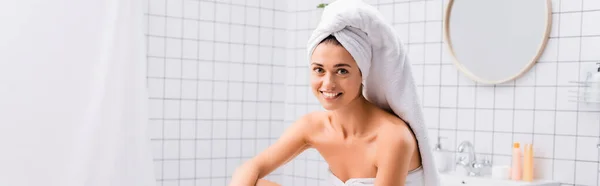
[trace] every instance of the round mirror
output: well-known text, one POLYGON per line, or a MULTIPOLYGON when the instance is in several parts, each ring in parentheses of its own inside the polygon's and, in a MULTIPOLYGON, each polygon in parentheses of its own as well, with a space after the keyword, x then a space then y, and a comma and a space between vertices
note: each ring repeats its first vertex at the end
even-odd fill
POLYGON ((478 82, 488 84, 497 84, 515 79, 531 68, 542 54, 548 39, 551 28, 551 0, 450 0, 447 6, 444 23, 444 38, 454 59, 454 63, 460 71, 470 78, 478 82))

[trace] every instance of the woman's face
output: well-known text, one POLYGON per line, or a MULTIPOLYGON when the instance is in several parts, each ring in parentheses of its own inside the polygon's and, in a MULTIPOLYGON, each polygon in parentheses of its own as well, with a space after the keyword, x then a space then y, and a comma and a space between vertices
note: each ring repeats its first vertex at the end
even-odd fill
POLYGON ((329 43, 320 43, 315 49, 311 57, 310 70, 311 68, 310 78, 312 90, 313 93, 325 109, 330 110, 334 110, 346 105, 356 98, 361 94, 360 90, 362 79, 360 71, 357 64, 349 52, 341 46, 329 43))

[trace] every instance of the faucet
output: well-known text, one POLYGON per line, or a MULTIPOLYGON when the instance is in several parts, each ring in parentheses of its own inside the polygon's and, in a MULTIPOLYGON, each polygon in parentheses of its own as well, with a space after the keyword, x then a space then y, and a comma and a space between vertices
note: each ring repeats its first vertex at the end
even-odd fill
POLYGON ((458 162, 457 160, 457 165, 460 165, 464 167, 468 172, 469 176, 481 176, 482 169, 486 167, 490 167, 492 164, 490 160, 477 160, 474 148, 471 142, 467 141, 463 141, 458 147, 458 152, 463 153, 467 148, 469 151, 467 158, 463 156, 459 158, 458 162))

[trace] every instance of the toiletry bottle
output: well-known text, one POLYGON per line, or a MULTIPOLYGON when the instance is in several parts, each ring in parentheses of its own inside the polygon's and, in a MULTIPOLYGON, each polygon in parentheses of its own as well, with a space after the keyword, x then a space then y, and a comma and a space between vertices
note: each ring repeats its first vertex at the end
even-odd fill
POLYGON ((523 166, 523 180, 526 181, 533 181, 533 151, 532 144, 526 144, 524 147, 523 166))
POLYGON ((445 137, 439 137, 438 135, 437 142, 433 150, 435 162, 438 169, 438 172, 444 172, 448 170, 446 154, 444 153, 442 148, 440 139, 445 137))
POLYGON ((517 142, 515 142, 513 146, 512 158, 511 177, 512 180, 521 180, 522 174, 521 157, 520 144, 517 142))

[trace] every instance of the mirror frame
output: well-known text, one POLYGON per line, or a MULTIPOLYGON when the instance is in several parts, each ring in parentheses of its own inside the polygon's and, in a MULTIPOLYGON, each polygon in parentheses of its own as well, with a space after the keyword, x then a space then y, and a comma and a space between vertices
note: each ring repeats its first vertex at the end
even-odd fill
POLYGON ((537 48, 537 52, 533 58, 529 60, 526 66, 520 70, 517 74, 507 78, 495 81, 489 80, 484 79, 473 74, 467 69, 463 66, 457 58, 450 39, 449 27, 450 29, 449 23, 452 10, 455 0, 449 0, 449 1, 445 9, 443 23, 443 39, 446 46, 452 58, 453 63, 458 69, 461 72, 471 79, 477 82, 485 84, 499 84, 514 80, 520 77, 532 68, 536 63, 539 59, 543 53, 548 42, 552 28, 552 4, 551 0, 546 0, 546 7, 547 5, 545 25, 546 27, 542 41, 537 48))

